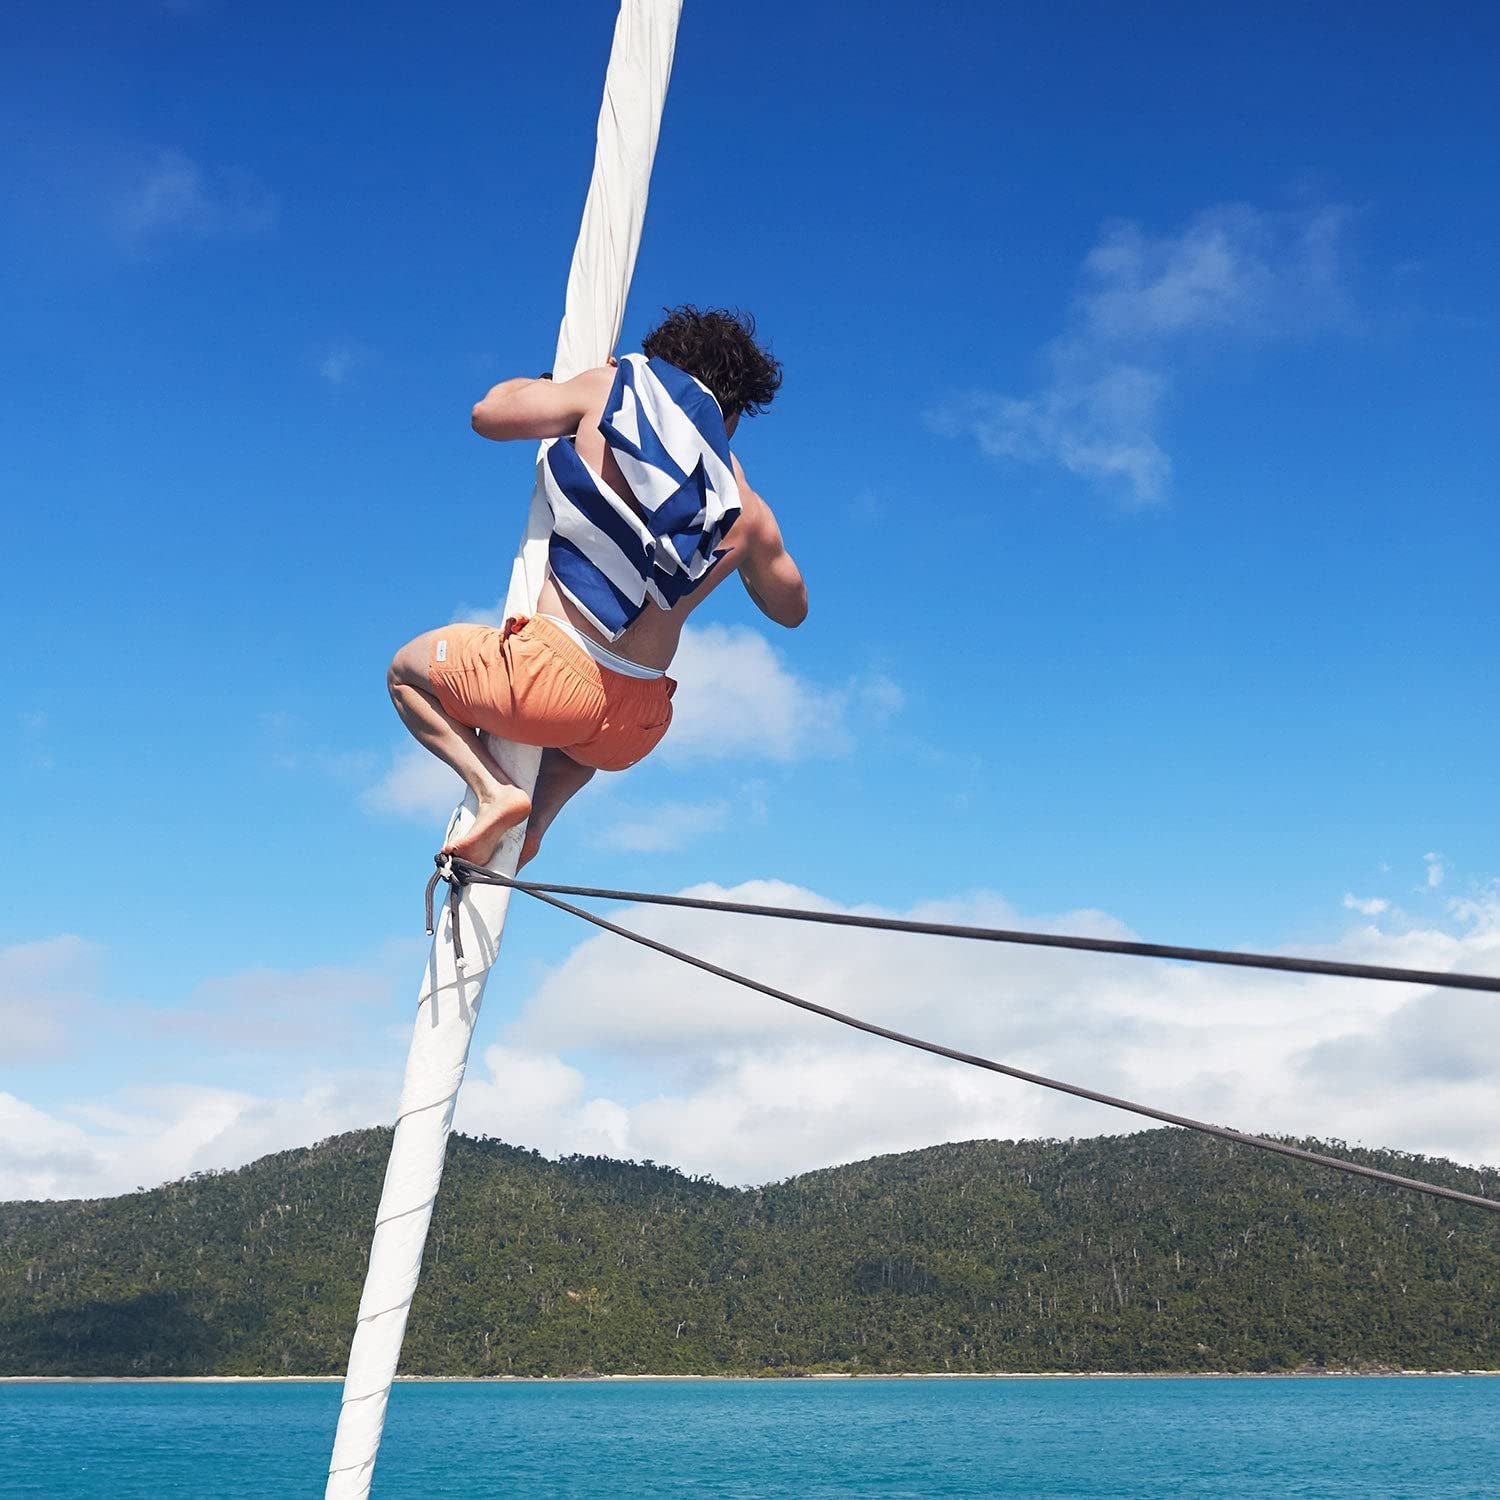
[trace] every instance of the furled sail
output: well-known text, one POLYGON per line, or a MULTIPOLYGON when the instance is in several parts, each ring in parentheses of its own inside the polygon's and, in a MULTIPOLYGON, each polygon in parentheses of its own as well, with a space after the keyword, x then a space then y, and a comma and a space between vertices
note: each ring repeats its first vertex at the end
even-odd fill
MULTIPOLYGON (((368 1496, 392 1384, 444 1161, 445 1148, 489 969, 498 953, 510 893, 502 887, 466 886, 462 896, 464 966, 456 962, 447 911, 441 917, 424 973, 392 1145, 351 1352, 326 1492, 328 1500, 368 1496)), ((604 363, 618 340, 644 218, 651 170, 675 45, 681 0, 621 0, 600 113, 593 173, 570 271, 553 372, 560 381, 604 363)), ((543 487, 545 443, 538 455, 537 482, 505 602, 510 613, 532 614, 545 576, 550 513, 543 487)), ((529 790, 534 785, 540 753, 534 748, 491 740, 488 747, 515 783, 529 790)), ((489 868, 513 875, 524 829, 518 826, 503 841, 489 868)), ((450 819, 449 833, 471 820, 475 805, 469 796, 450 819)))

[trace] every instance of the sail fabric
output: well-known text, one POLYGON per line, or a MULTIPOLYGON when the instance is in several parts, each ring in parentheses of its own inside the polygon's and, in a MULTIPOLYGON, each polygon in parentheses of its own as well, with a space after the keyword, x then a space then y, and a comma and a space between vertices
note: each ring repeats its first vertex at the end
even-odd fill
POLYGON ((621 360, 598 427, 636 503, 618 493, 565 440, 552 443, 543 463, 545 489, 553 520, 547 560, 554 580, 576 607, 609 639, 617 639, 651 602, 667 610, 697 587, 712 569, 741 508, 722 412, 711 391, 693 376, 663 360, 633 353, 621 360))
MULTIPOLYGON (((445 1149, 488 974, 500 948, 510 892, 500 887, 470 886, 461 895, 465 964, 457 962, 449 912, 445 907, 424 969, 397 1119, 350 1356, 325 1494, 327 1500, 368 1500, 392 1383, 443 1167, 445 1149)), ((644 217, 650 174, 673 55, 681 0, 621 0, 599 116, 593 174, 568 279, 566 304, 552 368, 560 381, 603 363, 617 343, 644 217)), ((540 476, 547 449, 543 450, 522 544, 512 567, 506 606, 510 613, 533 613, 547 566, 548 505, 540 476)), ((485 746, 519 787, 533 787, 540 753, 535 747, 508 744, 486 735, 485 746)), ((487 546, 490 527, 481 516, 443 522, 459 529, 459 546, 487 546)), ((524 829, 519 827, 503 841, 489 869, 513 875, 524 829)), ((450 819, 449 836, 460 835, 474 814, 472 794, 450 819)))

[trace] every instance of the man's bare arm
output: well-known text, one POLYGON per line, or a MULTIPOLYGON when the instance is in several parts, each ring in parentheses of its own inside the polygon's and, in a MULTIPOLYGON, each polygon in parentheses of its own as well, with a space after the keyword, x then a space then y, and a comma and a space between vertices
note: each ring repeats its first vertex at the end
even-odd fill
POLYGON ((795 628, 805 620, 808 612, 807 588, 799 569, 786 548, 777 522, 769 507, 750 487, 736 458, 733 466, 741 494, 742 514, 728 536, 739 545, 739 574, 749 596, 763 614, 784 627, 795 628))
POLYGON ((522 377, 504 381, 492 388, 472 409, 472 426, 480 435, 496 440, 555 438, 574 434, 587 414, 601 405, 614 378, 613 368, 600 367, 563 382, 522 377))

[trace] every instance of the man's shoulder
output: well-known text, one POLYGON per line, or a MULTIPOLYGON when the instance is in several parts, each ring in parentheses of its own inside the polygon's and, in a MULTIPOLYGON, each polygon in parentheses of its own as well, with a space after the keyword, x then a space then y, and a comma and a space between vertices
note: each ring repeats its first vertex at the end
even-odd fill
POLYGON ((617 374, 616 368, 611 365, 602 365, 580 373, 576 378, 581 388, 592 393, 597 393, 601 402, 607 396, 613 385, 617 374))
POLYGON ((739 513, 733 530, 738 532, 740 544, 753 544, 760 540, 768 538, 771 532, 779 530, 773 512, 762 496, 740 477, 739 482, 739 513))
POLYGON ((616 372, 614 366, 604 365, 581 372, 570 381, 570 387, 577 395, 580 429, 595 426, 607 406, 614 383, 616 372))

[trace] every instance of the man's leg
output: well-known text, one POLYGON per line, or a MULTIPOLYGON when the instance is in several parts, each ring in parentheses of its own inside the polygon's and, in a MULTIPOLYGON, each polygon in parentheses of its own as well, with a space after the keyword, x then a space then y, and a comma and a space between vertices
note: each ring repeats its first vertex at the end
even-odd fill
POLYGON ((542 838, 561 809, 595 774, 594 769, 580 764, 560 750, 546 748, 542 754, 532 809, 518 863, 518 869, 533 859, 539 850, 542 838))
POLYGON ((478 865, 489 863, 506 832, 529 816, 532 802, 484 749, 478 732, 453 720, 442 708, 430 687, 429 659, 432 637, 440 632, 429 632, 408 643, 393 659, 388 674, 388 687, 398 714, 417 741, 456 771, 475 796, 479 807, 474 821, 463 837, 454 840, 444 849, 478 865))

